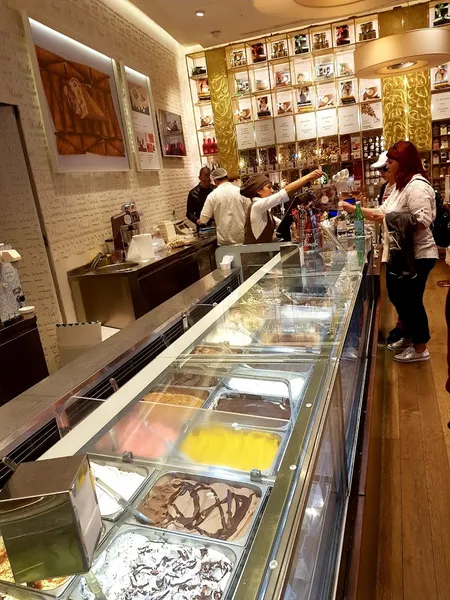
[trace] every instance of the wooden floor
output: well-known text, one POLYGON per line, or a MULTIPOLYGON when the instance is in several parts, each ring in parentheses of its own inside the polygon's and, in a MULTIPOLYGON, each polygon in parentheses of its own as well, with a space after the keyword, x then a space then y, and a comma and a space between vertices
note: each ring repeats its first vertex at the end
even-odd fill
MULTIPOLYGON (((447 335, 444 310, 447 290, 435 286, 438 280, 450 278, 450 268, 441 260, 430 275, 425 301, 430 322, 432 340, 429 345, 432 361, 408 365, 399 365, 392 361, 392 353, 385 351, 386 380, 383 431, 383 448, 377 600, 450 600, 450 428, 450 395, 444 390, 447 375, 446 346, 447 335)), ((383 308, 383 323, 388 331, 395 320, 392 308, 387 303, 383 308)))

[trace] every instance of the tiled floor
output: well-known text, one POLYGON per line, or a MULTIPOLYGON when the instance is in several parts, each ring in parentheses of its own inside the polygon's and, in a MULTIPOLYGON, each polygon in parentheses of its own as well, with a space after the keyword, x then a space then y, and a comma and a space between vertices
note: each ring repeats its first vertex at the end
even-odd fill
MULTIPOLYGON (((392 353, 385 351, 386 380, 383 431, 383 448, 377 600, 450 600, 450 428, 450 395, 444 390, 447 373, 446 351, 447 334, 444 310, 447 290, 436 286, 437 281, 450 278, 450 268, 441 260, 430 275, 426 293, 426 305, 430 322, 432 338, 429 348, 432 359, 428 362, 401 366, 392 360, 392 353)), ((382 321, 388 331, 393 324, 395 317, 392 307, 387 303, 383 306, 382 321)))

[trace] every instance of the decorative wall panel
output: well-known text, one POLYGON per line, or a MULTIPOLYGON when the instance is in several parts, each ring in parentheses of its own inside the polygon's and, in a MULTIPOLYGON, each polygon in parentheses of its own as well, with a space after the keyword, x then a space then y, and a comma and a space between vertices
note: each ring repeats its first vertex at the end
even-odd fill
POLYGON ((225 48, 219 48, 205 52, 206 59, 209 85, 214 116, 215 131, 219 149, 219 162, 228 172, 231 177, 239 177, 239 170, 236 139, 230 92, 228 82, 228 77, 226 59, 225 48))
POLYGON ((408 130, 409 140, 415 144, 419 151, 428 151, 432 148, 431 105, 430 70, 422 70, 413 72, 407 75, 407 95, 408 117, 408 130))
POLYGON ((412 6, 392 9, 378 14, 379 36, 384 37, 400 33, 406 31, 428 27, 428 3, 422 3, 412 6))

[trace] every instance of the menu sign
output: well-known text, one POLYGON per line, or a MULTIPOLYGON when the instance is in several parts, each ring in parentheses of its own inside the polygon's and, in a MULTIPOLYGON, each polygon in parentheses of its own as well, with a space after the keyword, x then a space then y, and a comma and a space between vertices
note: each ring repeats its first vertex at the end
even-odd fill
POLYGON ((361 106, 362 130, 366 130, 381 128, 383 125, 382 110, 382 106, 381 102, 375 102, 371 103, 362 103, 361 106))
POLYGON ((126 92, 128 96, 138 162, 138 168, 141 170, 157 170, 161 169, 161 164, 158 146, 155 133, 155 125, 150 97, 150 86, 148 77, 125 66, 126 92))
POLYGON ((338 111, 339 131, 340 135, 350 134, 359 131, 359 113, 358 106, 354 105, 350 106, 339 107, 338 111))
POLYGON ((276 140, 278 144, 284 143, 295 142, 295 133, 294 120, 292 116, 286 116, 284 117, 280 117, 275 119, 275 126, 276 140))
POLYGON ((450 92, 444 92, 432 95, 431 110, 432 120, 439 120, 446 119, 450 118, 450 92))
POLYGON ((318 137, 325 137, 330 136, 337 135, 337 117, 335 109, 328 109, 328 110, 317 111, 317 131, 318 137))
POLYGON ((236 129, 237 145, 239 150, 243 150, 255 147, 255 141, 253 128, 253 124, 236 124, 236 129))
POLYGON ((275 144, 275 134, 272 120, 265 121, 264 120, 260 121, 255 121, 255 130, 257 146, 267 146, 275 144))
POLYGON ((296 114, 296 121, 297 139, 298 141, 316 138, 317 132, 315 116, 315 112, 311 112, 307 113, 296 114))

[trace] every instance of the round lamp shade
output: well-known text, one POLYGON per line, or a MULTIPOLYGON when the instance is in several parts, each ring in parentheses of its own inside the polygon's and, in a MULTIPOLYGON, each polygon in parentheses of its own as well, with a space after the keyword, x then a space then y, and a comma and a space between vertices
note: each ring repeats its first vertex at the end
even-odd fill
POLYGON ((435 67, 450 60, 450 30, 444 29, 428 28, 405 32, 378 39, 359 46, 355 52, 355 73, 357 77, 370 79, 397 75, 418 69, 435 67))

